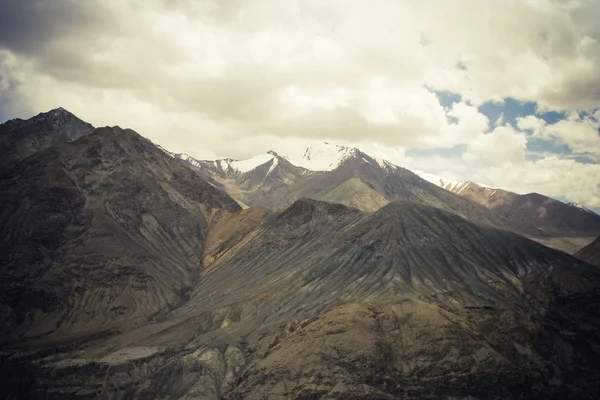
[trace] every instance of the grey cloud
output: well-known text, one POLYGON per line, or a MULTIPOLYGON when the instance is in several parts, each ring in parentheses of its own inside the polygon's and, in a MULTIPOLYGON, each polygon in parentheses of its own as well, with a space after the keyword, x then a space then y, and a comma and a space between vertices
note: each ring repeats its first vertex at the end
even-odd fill
MULTIPOLYGON (((436 38, 439 49, 449 66, 479 64, 479 69, 470 70, 464 90, 476 89, 501 76, 495 66, 505 61, 492 51, 463 62, 444 49, 449 27, 440 25, 430 11, 444 12, 444 2, 427 2, 430 7, 407 3, 407 17, 398 2, 382 2, 376 7, 365 6, 360 10, 344 7, 345 2, 300 1, 286 2, 259 0, 248 2, 237 0, 161 0, 112 2, 68 0, 44 1, 4 0, 6 5, 0 17, 0 45, 30 61, 37 75, 48 77, 64 91, 63 83, 74 83, 84 89, 116 91, 127 97, 156 105, 166 113, 193 113, 218 124, 227 124, 240 135, 268 131, 281 137, 334 138, 356 140, 369 135, 383 143, 410 146, 429 146, 419 135, 431 138, 438 134, 423 121, 407 117, 397 126, 383 126, 374 124, 362 117, 357 104, 331 111, 313 111, 301 117, 282 118, 286 110, 279 100, 279 93, 289 85, 307 88, 329 85, 342 87, 361 95, 369 90, 366 86, 369 76, 384 76, 393 82, 422 82, 424 74, 436 63, 424 52, 436 50, 419 42, 420 37, 436 38), (181 43, 182 39, 198 43, 200 48, 212 45, 227 64, 222 72, 207 75, 200 71, 206 62, 181 43), (273 33, 275 44, 267 41, 266 48, 274 53, 263 62, 251 59, 248 38, 260 28, 273 33), (341 49, 340 59, 313 60, 317 37, 328 41, 341 49), (414 32, 395 21, 394 12, 406 23, 410 23, 412 12, 427 16, 422 25, 417 20, 414 32), (191 60, 199 70, 198 74, 177 75, 177 66, 191 60), (273 67, 271 63, 285 64, 287 57, 294 57, 296 52, 305 57, 299 66, 273 67), (204 37, 194 28, 206 29, 207 35, 226 40, 203 44, 204 37), (160 18, 171 13, 180 17, 157 29, 160 18), (188 24, 191 31, 181 30, 179 24, 188 24), (277 52, 289 46, 293 51, 277 52), (486 79, 485 73, 491 73, 492 79, 486 79), (399 26, 399 31, 387 32, 399 26)), ((528 37, 516 42, 511 31, 502 33, 510 39, 501 51, 528 51, 545 53, 549 57, 569 57, 579 38, 569 26, 563 28, 561 16, 536 14, 531 9, 513 5, 512 9, 524 14, 515 18, 528 37), (544 20, 540 23, 533 21, 536 16, 544 20), (525 23, 532 19, 531 28, 525 23)), ((588 74, 568 75, 555 85, 547 85, 541 93, 551 103, 562 106, 587 105, 599 102, 596 68, 588 74)), ((486 51, 484 34, 475 35, 462 25, 455 30, 467 30, 454 38, 461 46, 462 38, 472 38, 474 51, 486 51)), ((498 11, 495 1, 488 6, 478 2, 473 12, 498 11)), ((457 8, 449 11, 449 21, 459 22, 467 19, 457 8)), ((509 22, 514 16, 504 13, 496 19, 509 22)), ((502 89, 504 84, 490 86, 489 92, 502 89)), ((459 46, 459 56, 466 50, 459 46)))
MULTIPOLYGON (((426 140, 437 134, 423 124, 423 121, 415 117, 405 117, 400 125, 384 124, 374 124, 358 112, 356 107, 351 104, 349 106, 337 108, 333 110, 315 110, 307 116, 295 118, 288 116, 278 119, 271 119, 261 127, 264 131, 275 134, 281 137, 290 137, 316 139, 328 138, 334 140, 357 142, 375 141, 387 146, 432 147, 426 140)), ((448 144, 440 142, 440 147, 444 147, 448 144)))
POLYGON ((79 35, 88 30, 104 25, 111 17, 111 12, 98 1, 58 0, 46 1, 36 0, 2 0, 0 7, 0 46, 17 53, 35 54, 41 47, 54 40, 72 35, 79 35))
POLYGON ((600 67, 600 62, 598 67, 577 75, 568 76, 564 81, 556 83, 556 86, 551 87, 540 94, 548 103, 560 108, 594 109, 600 104, 600 67))
MULTIPOLYGON (((600 104, 600 32, 596 21, 600 5, 597 0, 551 0, 547 2, 461 0, 451 3, 442 0, 410 1, 381 0, 374 2, 331 0, 251 0, 0 0, 0 117, 24 117, 61 105, 97 125, 118 124, 135 128, 158 143, 175 150, 244 157, 269 148, 274 140, 291 143, 312 139, 329 139, 351 144, 371 142, 385 147, 430 148, 465 144, 487 129, 475 111, 460 116, 462 126, 449 124, 449 114, 421 88, 452 91, 475 103, 508 97, 537 102, 544 109, 598 108, 600 104), (398 120, 397 124, 377 124, 365 116, 382 121, 398 120), (282 93, 291 96, 283 103, 282 93)), ((589 168, 575 163, 578 172, 589 168)), ((590 197, 598 192, 589 191, 581 195, 590 197)), ((469 168, 465 164, 455 166, 463 171, 469 168)))

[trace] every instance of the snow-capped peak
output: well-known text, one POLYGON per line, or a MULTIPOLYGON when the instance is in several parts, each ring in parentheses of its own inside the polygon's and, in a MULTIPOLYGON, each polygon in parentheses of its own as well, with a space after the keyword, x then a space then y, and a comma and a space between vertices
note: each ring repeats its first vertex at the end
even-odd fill
POLYGON ((497 191, 502 190, 500 191, 508 192, 507 190, 467 180, 463 181, 457 180, 452 180, 445 178, 432 174, 426 172, 421 170, 412 171, 423 179, 424 179, 442 188, 457 194, 460 194, 471 185, 474 185, 488 192, 488 194, 491 198, 497 191))
MULTIPOLYGON (((246 173, 260 166, 269 162, 274 159, 275 160, 269 172, 277 165, 277 159, 278 155, 272 151, 255 156, 245 160, 235 160, 230 158, 220 159, 212 161, 200 161, 192 157, 186 153, 180 153, 175 155, 175 157, 184 160, 197 167, 201 168, 208 163, 213 165, 214 167, 223 172, 232 171, 241 174, 246 173)), ((169 154, 173 154, 167 151, 162 149, 169 154)))
POLYGON ((445 189, 453 192, 458 193, 466 188, 471 182, 469 181, 464 181, 452 180, 437 176, 438 175, 431 174, 421 170, 415 170, 414 173, 426 180, 432 183, 445 189))
POLYGON ((267 152, 269 153, 260 154, 249 159, 240 161, 230 161, 229 166, 233 169, 241 173, 245 173, 250 171, 261 165, 262 165, 272 160, 277 157, 276 153, 272 152, 267 152))
POLYGON ((392 163, 382 158, 374 158, 374 159, 382 169, 389 171, 394 171, 400 168, 399 166, 392 163))
POLYGON ((45 120, 54 121, 63 119, 67 119, 70 117, 76 118, 75 116, 65 109, 61 107, 48 111, 40 113, 32 119, 37 120, 45 120))
POLYGON ((288 157, 289 161, 294 165, 314 171, 330 171, 335 169, 345 161, 361 154, 360 149, 331 144, 327 142, 323 142, 322 144, 308 147, 300 154, 292 155, 288 157))

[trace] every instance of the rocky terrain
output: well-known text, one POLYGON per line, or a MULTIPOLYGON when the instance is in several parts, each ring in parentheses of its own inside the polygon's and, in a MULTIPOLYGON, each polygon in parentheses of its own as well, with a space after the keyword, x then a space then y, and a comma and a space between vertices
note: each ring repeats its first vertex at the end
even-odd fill
MULTIPOLYGON (((600 272, 597 267, 498 226, 506 221, 460 204, 475 204, 403 170, 389 176, 393 183, 376 186, 382 169, 352 165, 353 158, 334 169, 341 176, 355 176, 357 170, 378 191, 401 197, 372 212, 337 203, 301 197, 279 210, 238 204, 219 186, 129 129, 98 128, 76 139, 57 142, 8 167, 2 176, 0 270, 1 297, 0 393, 4 398, 311 399, 500 399, 515 398, 594 399, 600 389, 600 272)), ((335 187, 325 171, 311 173, 307 189, 335 187)), ((281 163, 271 154, 271 174, 281 163)), ((235 171, 228 179, 246 179, 235 171)))
POLYGON ((76 139, 92 131, 94 126, 81 120, 63 108, 59 108, 45 113, 41 113, 28 120, 14 119, 0 125, 0 175, 3 169, 14 163, 24 159, 37 152, 45 149, 57 143, 66 142, 76 139))
POLYGON ((600 265, 600 237, 599 237, 588 245, 576 252, 575 256, 591 264, 600 265))
POLYGON ((202 270, 201 248, 206 228, 215 210, 239 210, 239 205, 224 193, 206 183, 197 175, 160 151, 150 142, 132 131, 115 128, 99 128, 73 142, 62 142, 29 157, 6 172, 2 180, 0 225, 2 230, 0 252, 2 292, 0 300, 3 315, 2 340, 19 340, 56 335, 61 337, 95 333, 112 329, 123 324, 129 325, 182 302, 202 270))

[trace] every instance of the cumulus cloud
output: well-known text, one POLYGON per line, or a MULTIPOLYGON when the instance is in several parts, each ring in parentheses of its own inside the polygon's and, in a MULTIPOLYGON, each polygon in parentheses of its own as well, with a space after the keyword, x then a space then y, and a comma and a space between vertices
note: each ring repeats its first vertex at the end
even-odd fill
POLYGON ((491 133, 479 135, 469 142, 467 149, 463 156, 465 160, 472 161, 481 159, 487 161, 493 166, 508 167, 525 162, 525 155, 527 147, 527 140, 524 134, 515 130, 510 126, 501 126, 495 128, 491 133))
POLYGON ((596 119, 593 115, 585 115, 582 117, 577 113, 572 113, 566 118, 551 124, 546 123, 543 119, 532 115, 517 119, 518 127, 524 130, 531 130, 533 133, 533 137, 554 140, 569 147, 575 155, 585 155, 600 159, 600 120, 596 119))
POLYGON ((572 201, 591 207, 600 208, 600 169, 600 165, 579 163, 571 159, 549 156, 533 162, 527 162, 509 169, 498 167, 491 167, 480 173, 496 186, 505 188, 520 193, 538 192, 551 196, 565 197, 572 201))
MULTIPOLYGON (((465 174, 471 163, 484 163, 489 174, 482 181, 494 180, 493 168, 509 163, 522 166, 527 137, 510 127, 500 127, 489 133, 489 119, 476 108, 483 102, 508 98, 536 102, 540 110, 576 111, 600 109, 600 31, 596 20, 600 7, 597 0, 527 0, 502 2, 493 0, 419 1, 300 0, 288 2, 273 0, 176 0, 4 1, 0 15, 0 117, 5 119, 16 116, 26 117, 61 105, 94 124, 130 126, 168 149, 187 152, 199 158, 247 157, 276 146, 280 150, 323 139, 368 148, 407 163, 420 162, 404 156, 403 149, 436 149, 463 145, 467 152, 448 165, 450 174, 465 174), (451 105, 443 104, 434 92, 442 89, 461 95, 461 100, 451 105)), ((533 132, 534 137, 566 143, 577 154, 597 153, 597 136, 592 135, 595 121, 590 117, 548 125, 538 117, 523 118, 516 127, 533 132)), ((587 168, 570 159, 572 168, 587 168)), ((441 167, 444 157, 436 157, 441 167)))

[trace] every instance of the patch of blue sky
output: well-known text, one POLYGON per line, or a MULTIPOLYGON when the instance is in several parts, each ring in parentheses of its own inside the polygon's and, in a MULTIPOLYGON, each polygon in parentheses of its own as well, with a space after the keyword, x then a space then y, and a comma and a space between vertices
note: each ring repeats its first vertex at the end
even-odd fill
POLYGON ((488 117, 490 121, 490 128, 494 129, 500 116, 502 116, 502 123, 511 125, 517 128, 517 119, 523 117, 530 115, 536 115, 545 121, 549 124, 553 124, 565 118, 566 113, 553 111, 541 113, 538 112, 538 106, 536 102, 523 102, 510 97, 501 102, 486 102, 479 107, 479 111, 488 117))
POLYGON ((526 157, 528 161, 535 161, 542 158, 552 154, 557 155, 563 156, 571 154, 571 149, 567 145, 559 143, 556 140, 548 139, 533 138, 529 137, 527 144, 527 152, 526 157))
POLYGON ((486 102, 479 107, 479 111, 483 114, 487 116, 490 122, 490 129, 494 129, 498 120, 502 115, 502 120, 504 124, 510 124, 516 127, 516 122, 517 118, 535 114, 536 110, 536 103, 532 102, 520 102, 509 97, 502 102, 486 102))
MULTIPOLYGON (((538 113, 538 107, 536 102, 525 102, 517 100, 513 98, 507 98, 500 102, 494 102, 490 101, 483 104, 478 108, 481 113, 487 116, 490 121, 490 129, 494 129, 499 118, 501 115, 503 123, 508 123, 516 127, 516 122, 519 117, 524 117, 530 115, 536 115, 551 125, 565 118, 566 114, 562 112, 550 111, 551 112, 538 113)), ((437 96, 442 107, 449 108, 455 103, 460 102, 462 98, 459 94, 447 91, 431 91, 437 96)), ((597 110, 590 111, 584 111, 580 112, 580 116, 591 115, 597 110)))
MULTIPOLYGON (((538 113, 538 106, 536 102, 525 102, 517 100, 513 98, 506 98, 500 102, 489 101, 483 104, 478 108, 481 113, 487 116, 490 121, 490 129, 494 129, 499 118, 501 115, 503 123, 509 123, 516 127, 516 122, 519 117, 524 117, 530 115, 536 115, 551 125, 565 118, 566 114, 562 112, 553 111, 541 113, 538 113)), ((453 104, 460 102, 462 98, 459 94, 447 91, 437 91, 429 89, 438 97, 441 106, 445 108, 451 108, 453 104)), ((596 110, 580 111, 580 117, 587 115, 592 115, 596 110)))
POLYGON ((526 157, 527 161, 536 161, 549 156, 558 156, 562 158, 567 158, 572 159, 579 163, 586 164, 597 164, 598 162, 597 158, 593 155, 577 154, 573 154, 571 149, 567 145, 562 144, 555 140, 550 139, 528 138, 526 157))
POLYGON ((457 103, 461 101, 462 97, 458 94, 452 92, 446 91, 437 91, 429 90, 432 91, 438 98, 439 102, 442 107, 447 108, 451 108, 454 103, 457 103))

